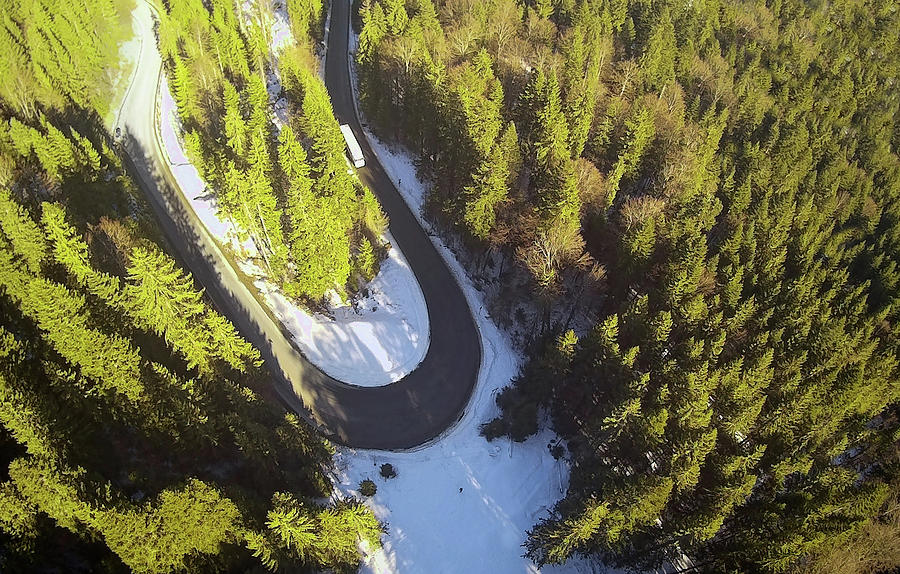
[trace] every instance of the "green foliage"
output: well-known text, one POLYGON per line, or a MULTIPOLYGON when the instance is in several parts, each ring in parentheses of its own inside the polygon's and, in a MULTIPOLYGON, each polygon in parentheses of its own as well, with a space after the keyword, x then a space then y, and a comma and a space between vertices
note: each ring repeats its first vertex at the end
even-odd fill
POLYGON ((0 422, 18 443, 25 446, 28 453, 35 456, 55 456, 62 448, 60 437, 54 431, 51 424, 46 402, 28 392, 27 365, 26 347, 9 332, 0 327, 0 364, 3 368, 0 372, 0 422))
POLYGON ((359 485, 359 491, 363 496, 370 497, 375 495, 377 491, 377 487, 375 483, 370 479, 364 479, 359 485))
POLYGON ((37 509, 19 493, 14 484, 6 482, 0 485, 0 524, 5 532, 10 533, 17 537, 33 537, 37 529, 37 509))
POLYGON ((354 269, 365 282, 371 281, 376 275, 376 259, 374 249, 368 239, 364 237, 361 241, 358 253, 354 256, 354 269))
MULTIPOLYGON (((897 11, 882 0, 816 5, 791 0, 767 5, 680 6, 623 1, 529 2, 503 19, 496 1, 477 8, 446 2, 437 7, 439 29, 427 29, 410 3, 407 22, 398 25, 396 3, 378 0, 363 5, 359 63, 364 104, 373 123, 420 155, 419 164, 432 179, 431 215, 476 237, 474 259, 511 260, 533 278, 546 329, 586 315, 600 318, 574 345, 559 345, 549 337, 510 388, 497 395, 504 415, 482 426, 484 436, 523 439, 538 430, 538 414, 545 408, 566 440, 574 467, 568 492, 554 516, 534 528, 525 547, 537 562, 559 562, 578 554, 598 554, 608 561, 646 570, 686 553, 708 571, 787 572, 869 527, 897 476, 896 456, 880 446, 896 440, 898 344, 895 332, 900 284, 897 139, 900 98, 890 87, 900 68, 897 11)), ((504 284, 503 303, 513 310, 529 303, 529 292, 504 284)))
POLYGON ((650 37, 640 61, 643 78, 648 91, 658 91, 675 80, 675 60, 678 53, 675 37, 675 30, 668 9, 663 9, 658 22, 653 25, 650 37))
POLYGON ((15 252, 19 254, 28 270, 33 273, 39 273, 43 261, 46 256, 47 246, 43 234, 40 229, 19 204, 13 200, 10 192, 6 189, 0 189, 0 228, 15 252))
POLYGON ((117 46, 131 34, 128 17, 133 2, 114 0, 101 0, 74 4, 62 0, 34 1, 3 1, 0 26, 0 97, 9 108, 29 119, 35 118, 41 108, 63 109, 70 104, 96 112, 102 117, 108 110, 119 66, 117 46))
POLYGON ((23 313, 34 321, 52 346, 66 359, 79 367, 83 374, 94 381, 100 389, 118 391, 132 400, 137 400, 142 394, 139 354, 127 339, 116 335, 110 335, 89 326, 90 319, 83 297, 70 291, 64 286, 44 278, 35 276, 25 271, 14 262, 13 254, 5 248, 0 248, 0 260, 3 264, 0 274, 0 284, 5 288, 7 295, 16 301, 23 313))
POLYGON ((359 568, 358 541, 365 541, 372 550, 380 548, 380 538, 385 529, 361 503, 355 501, 338 503, 334 508, 306 507, 289 494, 277 492, 273 497, 273 508, 268 512, 266 524, 277 545, 305 563, 321 564, 338 572, 352 572, 359 568))
POLYGON ((490 157, 484 161, 478 171, 474 174, 472 184, 463 188, 465 200, 464 211, 464 221, 471 234, 477 238, 483 240, 487 239, 496 222, 496 210, 499 204, 503 203, 507 196, 507 181, 509 177, 505 159, 499 147, 495 147, 490 157))
POLYGON ((626 122, 626 138, 622 151, 608 177, 604 208, 611 206, 617 195, 622 179, 634 175, 641 159, 654 136, 654 128, 653 117, 649 109, 645 107, 639 107, 635 112, 626 122))
POLYGON ((103 535, 108 546, 135 572, 166 572, 182 570, 187 567, 186 558, 200 554, 219 554, 222 544, 236 542, 241 520, 240 512, 233 502, 221 495, 215 488, 193 478, 181 489, 163 491, 155 502, 125 511, 118 509, 98 512, 93 523, 103 535))
POLYGON ((161 252, 142 248, 136 248, 131 252, 128 270, 128 283, 125 289, 131 312, 141 326, 164 337, 166 341, 184 355, 190 366, 199 365, 205 369, 209 359, 207 355, 208 343, 198 335, 209 333, 203 328, 197 329, 200 317, 204 312, 203 293, 194 288, 192 280, 177 268, 174 261, 161 252))
POLYGON ((300 39, 310 38, 311 39, 317 39, 321 37, 321 31, 320 27, 323 23, 324 13, 322 0, 288 0, 286 4, 289 19, 294 37, 300 39))

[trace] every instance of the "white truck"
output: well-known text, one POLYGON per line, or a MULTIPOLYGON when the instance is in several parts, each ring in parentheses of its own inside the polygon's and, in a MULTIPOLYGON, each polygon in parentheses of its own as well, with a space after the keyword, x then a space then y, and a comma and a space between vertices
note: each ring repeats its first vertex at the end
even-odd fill
POLYGON ((350 126, 344 123, 340 128, 345 140, 347 149, 351 160, 353 164, 356 168, 361 168, 365 166, 365 160, 360 146, 350 126))

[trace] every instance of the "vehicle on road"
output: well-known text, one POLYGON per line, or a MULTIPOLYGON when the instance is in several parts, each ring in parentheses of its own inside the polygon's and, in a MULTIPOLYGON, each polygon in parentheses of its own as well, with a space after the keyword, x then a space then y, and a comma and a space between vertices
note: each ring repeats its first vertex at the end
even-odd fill
POLYGON ((348 124, 341 124, 340 128, 345 140, 347 149, 351 160, 353 164, 356 168, 361 168, 365 166, 365 160, 360 146, 351 128, 348 124))

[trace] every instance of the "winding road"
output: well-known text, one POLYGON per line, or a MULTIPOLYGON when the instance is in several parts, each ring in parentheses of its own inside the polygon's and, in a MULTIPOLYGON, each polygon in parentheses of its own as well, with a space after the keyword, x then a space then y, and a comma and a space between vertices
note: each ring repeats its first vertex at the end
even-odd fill
MULTIPOLYGON (((416 276, 425 297, 431 329, 429 351, 416 370, 398 382, 386 386, 365 388, 349 385, 325 375, 294 349, 281 325, 271 318, 244 284, 188 204, 169 169, 159 141, 156 103, 162 64, 155 40, 152 10, 145 1, 139 4, 134 14, 141 41, 141 52, 136 72, 121 109, 120 120, 127 167, 153 207, 161 227, 180 258, 242 334, 259 348, 273 376, 275 388, 290 408, 313 419, 325 435, 337 442, 359 448, 397 450, 415 447, 433 438, 460 419, 476 382, 481 361, 480 339, 466 299, 450 270, 386 174, 363 136, 359 140, 368 165, 358 171, 361 180, 373 190, 390 218, 390 230, 416 276)), ((363 135, 355 113, 348 66, 349 1, 333 1, 325 79, 338 121, 350 124, 359 136, 363 135)))

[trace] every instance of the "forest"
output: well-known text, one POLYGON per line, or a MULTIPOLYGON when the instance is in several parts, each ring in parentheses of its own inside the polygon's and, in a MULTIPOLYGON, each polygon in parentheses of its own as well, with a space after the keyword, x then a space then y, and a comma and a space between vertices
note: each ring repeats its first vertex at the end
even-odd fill
POLYGON ((554 449, 572 465, 566 497, 529 531, 524 552, 539 565, 586 557, 639 570, 691 559, 679 572, 888 572, 900 566, 898 337, 896 332, 900 251, 900 90, 900 11, 892 0, 673 2, 664 0, 356 0, 357 64, 364 111, 380 136, 408 148, 430 186, 426 217, 465 247, 470 272, 496 284, 492 315, 509 323, 524 323, 530 360, 497 400, 503 414, 482 427, 487 439, 506 436, 521 442, 547 425, 565 440, 554 449))
MULTIPOLYGON (((283 407, 271 387, 272 377, 256 348, 243 338, 179 262, 102 118, 110 110, 122 61, 112 47, 131 35, 132 1, 2 0, 0 9, 0 348, 0 572, 142 572, 357 571, 360 539, 377 549, 385 528, 360 501, 333 497, 333 446, 302 418, 283 407)), ((254 60, 254 35, 237 27, 234 5, 170 0, 159 33, 177 79, 188 65, 190 81, 200 81, 197 93, 183 78, 176 83, 185 121, 208 161, 227 162, 234 181, 233 218, 250 206, 256 213, 241 221, 251 235, 271 226, 265 244, 273 268, 304 297, 319 298, 324 286, 348 284, 351 272, 369 276, 376 264, 376 241, 385 222, 376 201, 335 167, 334 120, 322 102, 323 89, 301 62, 292 67, 299 137, 286 125, 277 140, 258 92, 270 62, 254 60), (229 143, 219 144, 199 136, 223 104, 242 130, 229 143), (326 225, 315 238, 331 240, 328 269, 302 253, 313 248, 295 237, 313 235, 305 226, 326 225), (212 38, 227 56, 232 84, 209 53, 212 38), (247 145, 247 164, 234 164, 228 145, 247 145), (322 219, 319 209, 344 209, 344 220, 322 219)), ((291 1, 299 54, 309 50, 321 22, 321 7, 291 1)))
MULTIPOLYGON (((479 426, 485 441, 525 442, 549 429, 559 437, 548 448, 571 471, 558 504, 535 514, 520 551, 538 567, 584 561, 640 571, 830 574, 888 573, 900 568, 900 355, 900 111, 900 10, 894 0, 691 0, 353 0, 354 57, 365 127, 412 156, 429 189, 424 215, 489 295, 487 314, 517 340, 528 360, 496 398, 500 414, 479 426)), ((287 408, 273 387, 277 375, 185 267, 156 216, 121 141, 106 124, 128 71, 116 48, 133 37, 131 14, 139 0, 0 0, 0 572, 356 572, 364 548, 377 551, 388 528, 360 498, 338 495, 335 447, 303 416, 287 408)), ((157 0, 155 33, 184 148, 226 219, 255 247, 256 262, 291 301, 316 310, 331 293, 349 299, 378 273, 388 221, 375 195, 348 170, 343 139, 319 70, 329 6, 325 0, 157 0), (275 9, 286 16, 292 41, 275 50, 275 9)))
POLYGON ((333 114, 327 92, 317 74, 313 46, 321 35, 324 19, 322 0, 296 0, 286 3, 293 35, 298 41, 274 59, 270 27, 272 3, 256 2, 248 14, 235 12, 234 2, 220 0, 206 4, 200 0, 172 1, 160 21, 159 42, 178 108, 187 153, 215 194, 220 218, 232 221, 253 240, 268 276, 290 297, 315 305, 331 288, 350 294, 374 277, 384 252, 381 238, 388 224, 374 195, 347 172, 343 138, 333 114), (280 80, 290 105, 290 121, 276 129, 270 111, 269 87, 280 80))

